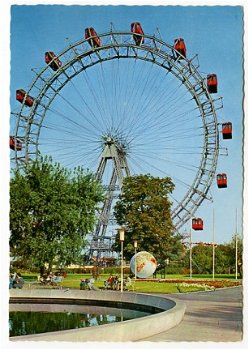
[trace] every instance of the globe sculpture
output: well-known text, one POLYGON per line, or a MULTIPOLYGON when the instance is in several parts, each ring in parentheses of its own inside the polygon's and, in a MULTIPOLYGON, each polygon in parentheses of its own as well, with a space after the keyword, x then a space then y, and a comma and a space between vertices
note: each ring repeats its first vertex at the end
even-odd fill
POLYGON ((157 265, 157 262, 153 255, 145 251, 141 251, 133 256, 130 261, 130 266, 131 270, 137 277, 142 278, 147 278, 153 274, 156 269, 157 265), (135 272, 136 269, 136 274, 135 272))

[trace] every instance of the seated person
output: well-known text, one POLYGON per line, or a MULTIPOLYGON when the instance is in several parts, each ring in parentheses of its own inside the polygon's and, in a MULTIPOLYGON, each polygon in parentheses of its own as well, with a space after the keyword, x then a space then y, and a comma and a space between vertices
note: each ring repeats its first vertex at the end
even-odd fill
POLYGON ((87 286, 87 279, 85 280, 86 279, 81 279, 80 282, 80 290, 85 290, 87 286))
POLYGON ((39 275, 38 278, 38 282, 40 282, 42 284, 46 284, 46 280, 47 276, 43 275, 39 275))
POLYGON ((120 289, 121 281, 119 277, 117 276, 115 276, 113 282, 113 288, 111 289, 119 290, 120 289))
POLYGON ((55 282, 56 284, 61 283, 62 283, 63 277, 64 276, 56 276, 55 282))
POLYGON ((50 281, 52 285, 55 284, 56 284, 56 280, 57 276, 55 274, 51 274, 50 277, 50 281))
POLYGON ((95 281, 94 278, 91 278, 89 281, 88 279, 87 286, 89 290, 94 290, 95 289, 94 284, 95 281))
POLYGON ((17 288, 21 289, 23 287, 24 283, 24 281, 21 275, 22 274, 17 274, 15 280, 13 282, 13 288, 17 288))
POLYGON ((132 283, 130 276, 127 276, 124 281, 124 285, 125 289, 129 290, 127 289, 130 287, 132 283))
POLYGON ((114 278, 111 273, 110 275, 106 281, 104 281, 104 287, 107 289, 109 286, 112 290, 113 286, 114 278))
POLYGON ((53 274, 49 273, 46 278, 46 283, 49 285, 51 283, 52 279, 52 275, 53 274))
POLYGON ((62 278, 64 277, 60 276, 53 275, 51 278, 51 285, 56 286, 57 286, 57 285, 62 283, 62 278))
POLYGON ((9 289, 12 289, 13 287, 14 281, 14 277, 11 273, 9 276, 9 289))

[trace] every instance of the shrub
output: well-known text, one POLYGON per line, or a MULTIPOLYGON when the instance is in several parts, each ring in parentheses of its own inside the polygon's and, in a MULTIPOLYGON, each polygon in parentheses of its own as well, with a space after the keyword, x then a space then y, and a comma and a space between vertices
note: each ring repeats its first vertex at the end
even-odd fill
MULTIPOLYGON (((107 267, 103 268, 102 274, 103 272, 103 274, 107 274, 120 275, 121 274, 121 270, 120 266, 116 267, 107 267)), ((130 274, 131 272, 130 268, 128 267, 124 267, 123 270, 124 275, 130 274)))

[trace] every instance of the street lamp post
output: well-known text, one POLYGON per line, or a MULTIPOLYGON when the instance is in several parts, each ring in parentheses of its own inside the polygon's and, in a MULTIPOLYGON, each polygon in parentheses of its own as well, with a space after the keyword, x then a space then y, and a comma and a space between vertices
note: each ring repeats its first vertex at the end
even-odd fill
POLYGON ((121 243, 121 292, 123 292, 123 247, 124 239, 125 229, 123 228, 119 228, 118 230, 119 234, 119 238, 121 243))
POLYGON ((137 240, 134 240, 133 244, 134 242, 135 256, 134 266, 135 272, 135 281, 137 277, 137 269, 136 260, 137 246, 138 243, 137 240))

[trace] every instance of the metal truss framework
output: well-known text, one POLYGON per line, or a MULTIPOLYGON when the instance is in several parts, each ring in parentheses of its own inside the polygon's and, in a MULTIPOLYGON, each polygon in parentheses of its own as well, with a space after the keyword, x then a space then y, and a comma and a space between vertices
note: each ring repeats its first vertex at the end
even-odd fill
MULTIPOLYGON (((188 90, 198 107, 202 121, 203 129, 203 147, 201 160, 195 178, 188 191, 172 210, 172 218, 176 230, 180 229, 193 215, 204 199, 210 199, 208 192, 215 174, 219 151, 219 137, 216 111, 222 107, 222 98, 213 99, 208 91, 205 79, 198 71, 199 65, 198 56, 188 59, 179 54, 173 47, 155 36, 144 35, 147 45, 136 46, 130 32, 110 32, 99 35, 102 42, 101 47, 91 48, 86 40, 79 41, 70 45, 58 55, 63 64, 57 71, 52 71, 47 64, 40 72, 34 71, 36 75, 27 93, 35 98, 33 106, 29 109, 23 103, 19 112, 14 114, 17 118, 15 136, 23 142, 23 150, 14 154, 17 166, 21 167, 39 154, 39 141, 40 131, 47 111, 61 89, 76 76, 90 67, 105 61, 120 59, 133 59, 146 61, 157 65, 173 74, 188 90)), ((110 209, 113 196, 113 186, 122 186, 122 178, 130 173, 125 156, 120 154, 113 142, 111 148, 107 143, 102 155, 98 169, 97 176, 101 180, 108 158, 114 162, 114 168, 100 220, 97 226, 93 241, 100 237, 104 239, 107 225, 110 218, 110 209)))
POLYGON ((107 137, 104 144, 105 146, 101 156, 100 162, 97 170, 96 177, 100 182, 103 178, 104 173, 108 161, 111 161, 113 166, 111 175, 109 185, 106 186, 106 191, 104 203, 96 227, 95 232, 90 245, 90 249, 89 256, 92 257, 96 251, 97 253, 97 261, 100 256, 101 252, 110 251, 112 250, 111 245, 111 241, 112 237, 107 234, 107 227, 110 223, 112 208, 113 201, 115 196, 115 191, 121 191, 122 189, 123 178, 130 175, 130 173, 128 165, 124 148, 117 141, 111 137, 107 137))

